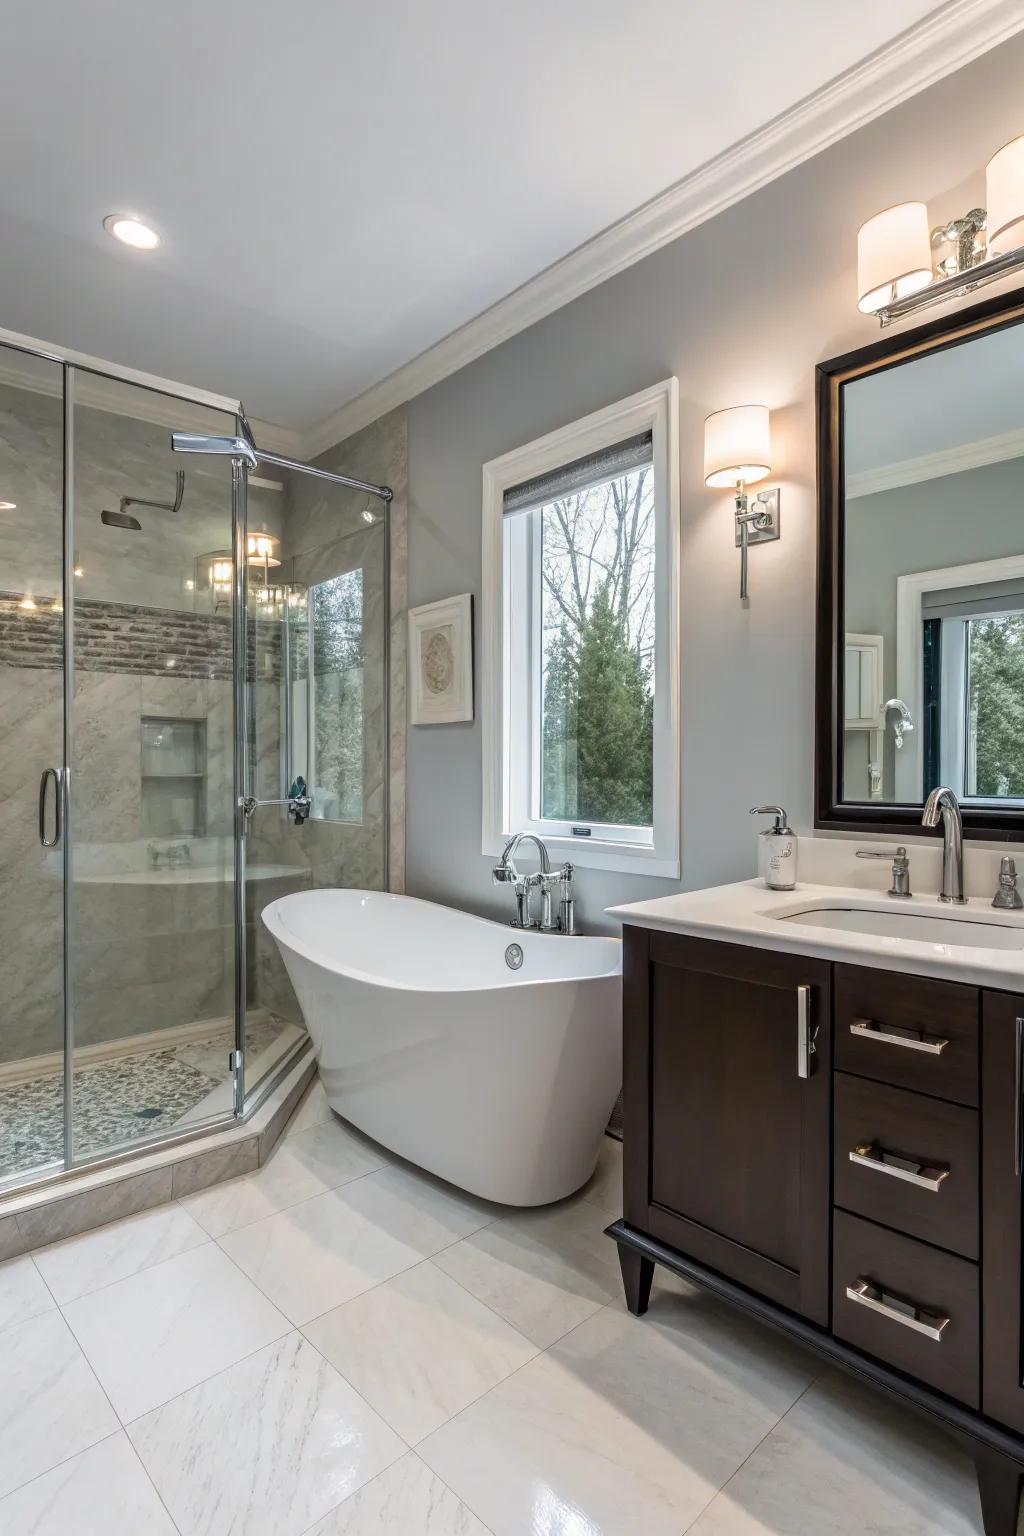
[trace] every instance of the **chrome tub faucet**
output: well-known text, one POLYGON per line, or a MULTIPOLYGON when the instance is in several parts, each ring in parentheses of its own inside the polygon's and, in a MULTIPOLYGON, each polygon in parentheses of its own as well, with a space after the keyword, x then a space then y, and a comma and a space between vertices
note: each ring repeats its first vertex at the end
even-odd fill
POLYGON ((511 920, 514 927, 571 935, 575 933, 575 914, 573 888, 574 870, 570 863, 553 869, 546 846, 540 837, 531 832, 520 832, 513 835, 505 845, 499 862, 492 870, 492 883, 497 884, 512 884, 516 903, 516 916, 511 920), (523 842, 532 842, 536 847, 540 868, 529 876, 521 874, 515 862, 515 856, 523 842), (532 891, 539 888, 541 896, 541 913, 539 919, 533 919, 531 909, 532 891), (556 890, 558 894, 557 912, 554 900, 556 890))

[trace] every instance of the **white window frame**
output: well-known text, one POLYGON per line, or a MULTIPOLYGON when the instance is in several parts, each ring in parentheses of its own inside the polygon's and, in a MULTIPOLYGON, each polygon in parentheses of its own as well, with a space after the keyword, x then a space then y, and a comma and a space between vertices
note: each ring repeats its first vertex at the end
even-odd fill
POLYGON ((483 465, 481 618, 482 852, 490 858, 500 853, 510 834, 523 829, 539 833, 557 860, 567 859, 579 866, 676 879, 680 878, 680 706, 678 381, 673 377, 483 465), (537 779, 540 745, 536 728, 540 672, 523 657, 531 630, 530 622, 512 627, 512 613, 523 614, 539 603, 539 548, 528 558, 515 558, 502 505, 506 490, 646 432, 651 431, 655 508, 655 661, 653 796, 653 830, 591 825, 590 837, 572 836, 570 823, 548 821, 531 814, 530 796, 537 779))
MULTIPOLYGON (((924 731, 919 727, 923 717, 923 660, 921 640, 925 594, 997 581, 1024 577, 1024 556, 1009 556, 984 561, 912 573, 897 578, 896 627, 896 695, 906 703, 917 729, 905 736, 903 750, 895 754, 895 786, 897 803, 920 804, 923 763, 924 731)), ((1004 805, 1008 802, 972 798, 969 803, 975 806, 1004 805)))

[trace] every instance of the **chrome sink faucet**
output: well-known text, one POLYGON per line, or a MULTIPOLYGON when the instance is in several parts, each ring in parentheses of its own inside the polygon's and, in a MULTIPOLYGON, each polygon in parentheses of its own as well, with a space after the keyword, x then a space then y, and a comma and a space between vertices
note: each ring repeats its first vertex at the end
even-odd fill
POLYGON ((946 903, 966 904, 967 899, 964 893, 963 838, 962 818, 959 803, 954 792, 946 786, 939 786, 932 790, 926 802, 922 816, 922 825, 929 828, 937 827, 941 816, 943 831, 942 883, 939 900, 946 903))
POLYGON ((493 884, 512 883, 516 902, 516 915, 511 925, 524 929, 534 928, 550 933, 575 934, 575 924, 573 888, 574 870, 570 863, 552 868, 547 848, 540 837, 530 832, 519 832, 509 839, 504 848, 499 862, 492 870, 493 884), (523 842, 531 842, 536 846, 540 867, 538 872, 523 876, 516 866, 515 855, 523 842), (541 917, 534 920, 531 913, 531 897, 534 888, 539 888, 541 895, 541 917), (557 888, 559 895, 558 911, 554 910, 553 894, 557 888))

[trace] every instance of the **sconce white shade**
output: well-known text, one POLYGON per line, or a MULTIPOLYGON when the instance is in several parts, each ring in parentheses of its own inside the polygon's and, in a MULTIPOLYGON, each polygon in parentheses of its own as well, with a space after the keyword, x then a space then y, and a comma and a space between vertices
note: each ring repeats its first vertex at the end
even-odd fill
POLYGON ((745 405, 719 411, 708 417, 705 423, 704 466, 705 484, 710 487, 734 486, 739 479, 751 484, 771 473, 770 417, 768 407, 761 405, 745 405))
POLYGON ((1020 136, 1007 144, 992 157, 986 169, 987 197, 988 254, 992 257, 1024 246, 1024 136, 1020 136))
POLYGON ((864 313, 875 313, 887 304, 927 287, 932 281, 932 261, 927 206, 922 202, 908 202, 886 209, 864 223, 858 232, 858 307, 864 313))

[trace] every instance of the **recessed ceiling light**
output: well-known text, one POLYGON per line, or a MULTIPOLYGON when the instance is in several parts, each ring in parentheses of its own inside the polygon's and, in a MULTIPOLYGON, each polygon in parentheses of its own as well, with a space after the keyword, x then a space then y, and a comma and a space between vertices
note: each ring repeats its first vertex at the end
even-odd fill
POLYGON ((16 505, 13 501, 5 500, 0 500, 0 511, 12 510, 16 509, 16 505))
POLYGON ((150 250, 160 246, 160 237, 153 229, 132 216, 120 214, 109 214, 103 221, 103 227, 107 232, 120 241, 137 249, 150 250))

